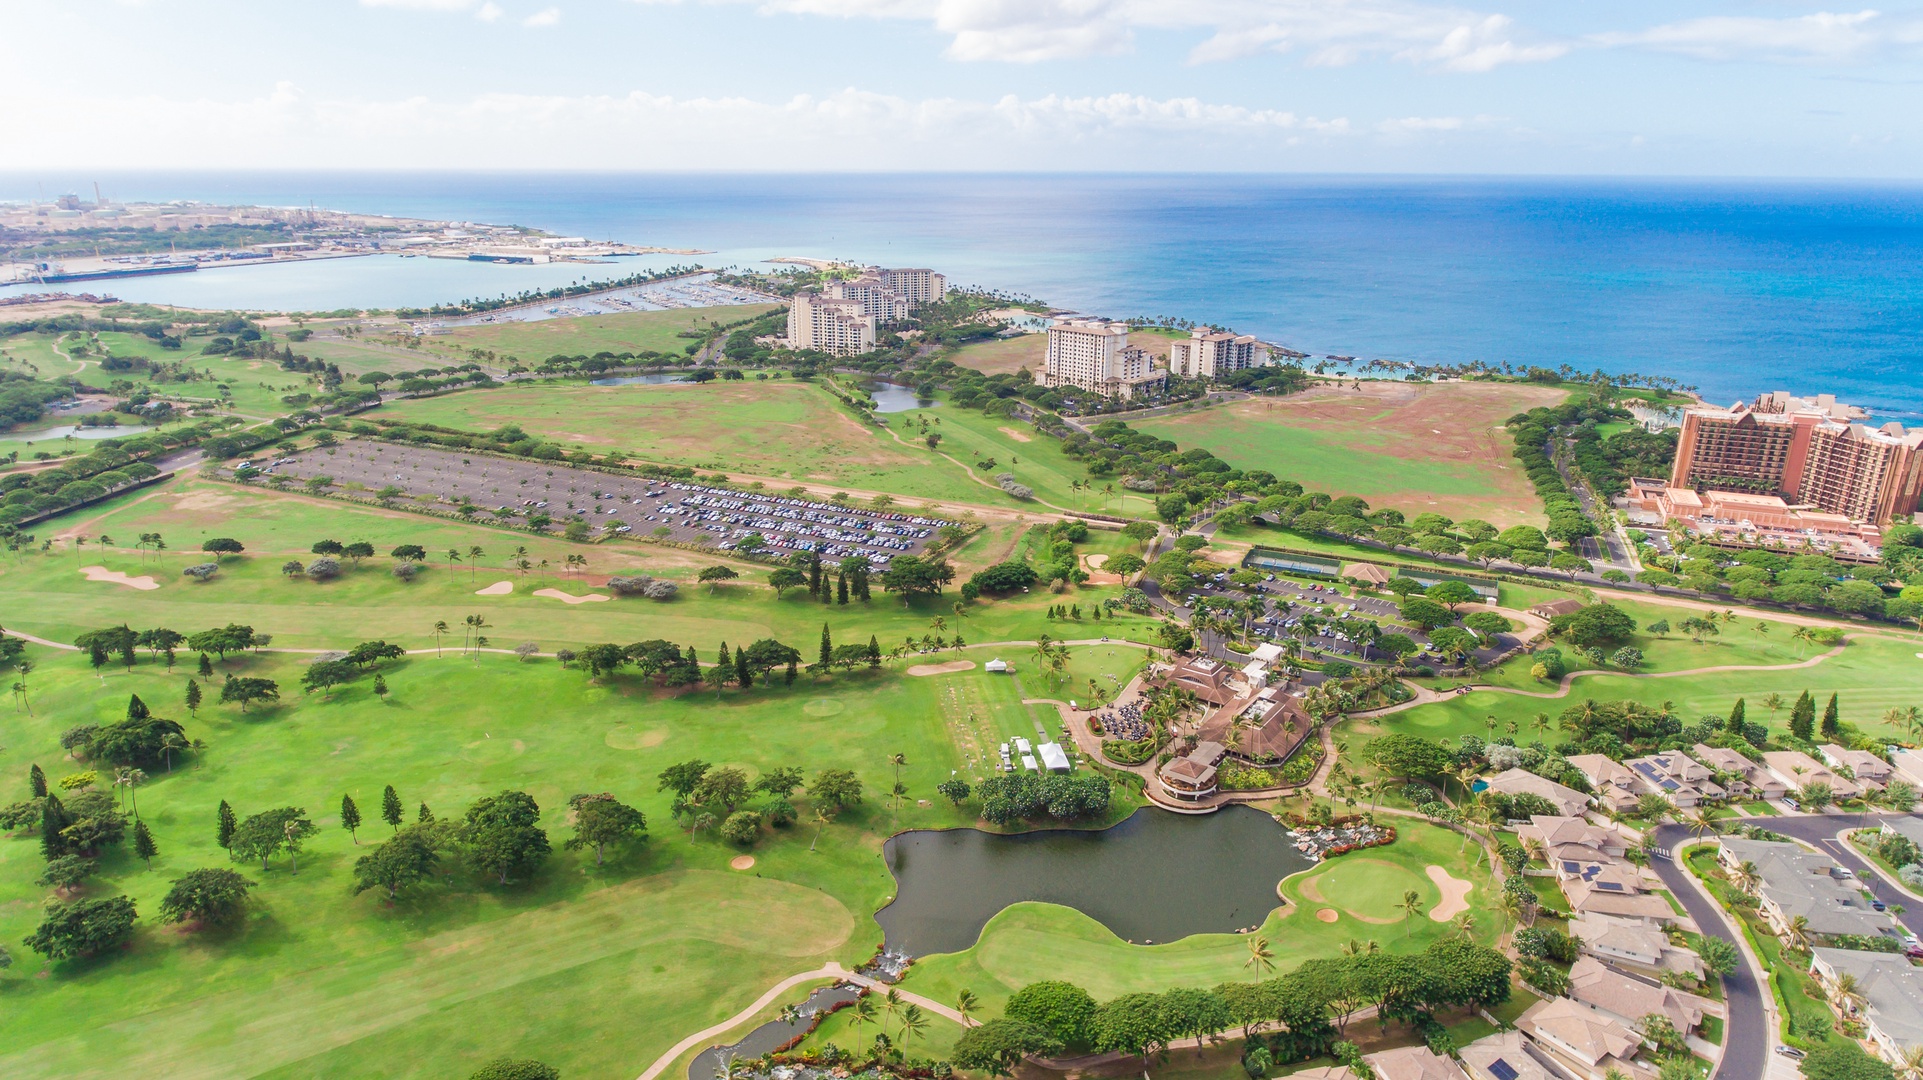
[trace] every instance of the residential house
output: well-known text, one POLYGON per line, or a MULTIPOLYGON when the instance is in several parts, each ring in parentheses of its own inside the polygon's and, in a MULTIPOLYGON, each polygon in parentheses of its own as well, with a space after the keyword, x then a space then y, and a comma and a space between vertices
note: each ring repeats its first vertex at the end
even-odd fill
POLYGON ((1626 761, 1624 765, 1636 774, 1645 791, 1657 793, 1679 809, 1691 808, 1706 802, 1719 802, 1728 796, 1728 791, 1713 780, 1713 771, 1680 752, 1668 751, 1626 761))
POLYGON ((1664 899, 1644 892, 1641 869, 1626 860, 1627 842, 1613 827, 1597 826, 1581 818, 1537 815, 1516 831, 1525 849, 1540 849, 1574 912, 1603 914, 1646 921, 1673 921, 1678 917, 1664 899))
POLYGON ((1622 813, 1634 808, 1642 791, 1634 773, 1621 763, 1603 754, 1583 754, 1567 757, 1569 764, 1583 774, 1595 791, 1597 802, 1612 812, 1622 813))
POLYGON ((1565 1080, 1561 1073, 1553 1070, 1546 1060, 1546 1052, 1536 1047, 1519 1030, 1508 1030, 1479 1039, 1458 1049, 1458 1054, 1464 1070, 1472 1080, 1565 1080))
POLYGON ((1923 752, 1904 748, 1891 749, 1891 759, 1895 772, 1895 777, 1906 780, 1919 790, 1923 790, 1923 752))
POLYGON ((1837 800, 1855 797, 1861 790, 1856 784, 1841 777, 1828 767, 1799 751, 1773 751, 1763 753, 1765 763, 1770 772, 1785 784, 1798 791, 1810 784, 1820 782, 1828 784, 1837 800))
POLYGON ((1452 1058, 1436 1054, 1425 1046, 1413 1046, 1387 1050, 1363 1056, 1363 1060, 1372 1068, 1378 1080, 1468 1080, 1462 1070, 1452 1058))
POLYGON ((1864 1003, 1857 1009, 1872 1041, 1885 1059, 1900 1067, 1905 1049, 1923 1045, 1923 970, 1912 965, 1902 954, 1813 947, 1810 973, 1832 990, 1841 974, 1851 974, 1864 1003))
POLYGON ((1518 767, 1510 769, 1486 780, 1488 789, 1506 795, 1534 794, 1547 800, 1565 816, 1579 816, 1589 807, 1589 796, 1518 767))
POLYGON ((1760 908, 1772 928, 1780 934, 1802 917, 1805 932, 1818 935, 1897 936, 1892 916, 1874 910, 1853 876, 1828 857, 1807 850, 1794 843, 1753 840, 1726 836, 1720 839, 1720 859, 1734 871, 1748 862, 1756 867, 1760 908))
POLYGON ((1722 1014, 1723 1007, 1706 999, 1612 967, 1591 956, 1583 956, 1571 967, 1568 996, 1593 1007, 1626 1024, 1635 1025, 1643 1017, 1653 1013, 1665 1016, 1680 1033, 1688 1034, 1700 1026, 1706 1014, 1722 1014))
POLYGON ((1765 767, 1734 750, 1711 747, 1698 742, 1692 749, 1695 758, 1729 781, 1729 789, 1732 795, 1740 797, 1754 797, 1769 800, 1780 799, 1790 786, 1778 779, 1765 767))
POLYGON ((1515 1025, 1549 1055, 1555 1064, 1580 1079, 1603 1080, 1613 1068, 1633 1078, 1653 1078, 1657 1071, 1637 1058, 1642 1046, 1640 1032, 1594 1008, 1568 998, 1556 998, 1540 1002, 1523 1013, 1515 1025))
POLYGON ((1705 970, 1696 952, 1673 945, 1661 928, 1645 921, 1602 914, 1583 914, 1569 920, 1568 932, 1580 938, 1584 953, 1640 973, 1658 976, 1665 972, 1685 974, 1700 978, 1705 970))
POLYGON ((1852 780, 1860 787, 1876 791, 1885 789, 1894 772, 1891 763, 1868 751, 1848 749, 1836 744, 1819 744, 1818 749, 1824 761, 1833 768, 1849 770, 1852 780))

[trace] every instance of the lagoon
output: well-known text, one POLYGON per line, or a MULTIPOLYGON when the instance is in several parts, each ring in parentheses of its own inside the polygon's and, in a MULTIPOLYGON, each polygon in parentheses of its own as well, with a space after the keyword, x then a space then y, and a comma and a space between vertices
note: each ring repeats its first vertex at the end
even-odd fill
POLYGON ((1292 847, 1284 827, 1263 811, 1237 804, 1200 817, 1147 808, 1104 830, 1047 830, 1002 836, 973 829, 907 831, 889 839, 883 856, 897 883, 897 898, 877 914, 890 950, 917 956, 961 951, 974 946, 986 922, 1008 906, 1026 901, 1051 902, 1081 910, 1127 941, 1165 943, 1198 933, 1232 933, 1259 925, 1276 905, 1280 880, 1315 864, 1292 847))

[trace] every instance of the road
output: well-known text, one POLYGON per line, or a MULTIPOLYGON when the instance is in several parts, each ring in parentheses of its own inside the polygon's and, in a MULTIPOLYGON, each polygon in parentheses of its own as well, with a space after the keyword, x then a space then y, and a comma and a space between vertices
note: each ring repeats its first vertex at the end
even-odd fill
MULTIPOLYGON (((1764 1010, 1762 990, 1754 973, 1745 961, 1723 983, 1729 1013, 1723 1042, 1724 1054, 1711 1080, 1763 1080, 1769 1064, 1770 1048, 1776 1043, 1764 1010)), ((1736 930, 1718 904, 1698 889, 1687 868, 1674 859, 1658 858, 1651 861, 1651 866, 1704 934, 1725 940, 1744 952, 1736 930)), ((1679 825, 1665 825, 1656 831, 1657 842, 1670 852, 1693 838, 1689 829, 1679 825)))

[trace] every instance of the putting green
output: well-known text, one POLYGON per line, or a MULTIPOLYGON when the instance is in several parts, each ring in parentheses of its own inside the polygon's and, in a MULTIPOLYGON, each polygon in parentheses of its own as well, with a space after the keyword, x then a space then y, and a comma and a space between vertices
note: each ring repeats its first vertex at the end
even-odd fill
POLYGON ((1305 891, 1311 885, 1327 903, 1359 917, 1397 922, 1407 917, 1400 905, 1405 892, 1415 890, 1421 897, 1425 911, 1439 900, 1436 888, 1426 877, 1394 862, 1357 853, 1331 859, 1327 869, 1305 885, 1305 891))

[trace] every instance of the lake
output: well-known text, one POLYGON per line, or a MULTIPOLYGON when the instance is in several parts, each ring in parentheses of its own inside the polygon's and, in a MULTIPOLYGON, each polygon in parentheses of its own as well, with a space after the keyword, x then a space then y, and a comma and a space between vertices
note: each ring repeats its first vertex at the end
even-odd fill
POLYGON ((686 382, 688 376, 680 374, 665 374, 657 373, 631 376, 609 377, 591 380, 591 385, 602 386, 635 385, 662 385, 686 382))
POLYGON ((1231 933, 1260 924, 1278 904, 1276 888, 1282 879, 1315 864, 1293 848, 1284 828, 1265 812, 1246 806, 1229 806, 1209 815, 1181 815, 1146 807, 1106 830, 1047 830, 1002 836, 972 829, 910 831, 889 839, 883 850, 897 884, 897 898, 877 915, 889 948, 917 956, 965 950, 975 944, 986 921, 1012 904, 1028 901, 1055 903, 1081 910, 1127 941, 1164 943, 1199 933, 1231 933))
POLYGON ((932 399, 917 396, 914 387, 881 380, 873 380, 863 385, 877 404, 876 413, 897 413, 922 408, 938 407, 940 403, 932 399))

